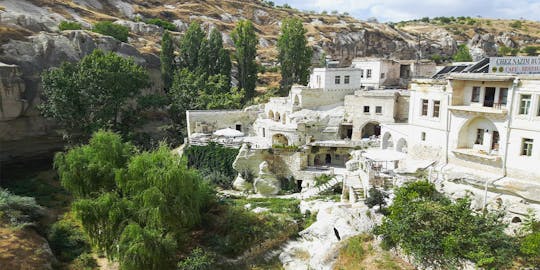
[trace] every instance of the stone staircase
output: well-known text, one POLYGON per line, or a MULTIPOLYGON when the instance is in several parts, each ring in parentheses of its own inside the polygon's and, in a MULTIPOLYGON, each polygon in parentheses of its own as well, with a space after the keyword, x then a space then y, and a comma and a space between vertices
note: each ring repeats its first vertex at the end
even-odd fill
POLYGON ((317 186, 307 189, 302 190, 301 195, 302 199, 304 199, 312 197, 318 195, 323 192, 329 190, 334 187, 338 184, 343 182, 343 176, 337 175, 334 176, 334 177, 327 182, 321 185, 317 186))
POLYGON ((364 188, 360 187, 351 187, 352 190, 355 196, 356 200, 360 201, 364 201, 366 199, 366 195, 364 191, 364 188))

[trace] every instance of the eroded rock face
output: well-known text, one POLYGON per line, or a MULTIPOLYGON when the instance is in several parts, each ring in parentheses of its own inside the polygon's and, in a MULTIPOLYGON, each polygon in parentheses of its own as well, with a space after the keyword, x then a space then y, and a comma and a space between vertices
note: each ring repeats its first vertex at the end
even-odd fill
POLYGON ((473 61, 478 61, 486 57, 493 56, 497 56, 497 46, 493 34, 489 33, 485 34, 475 34, 471 40, 469 40, 468 45, 473 61))
POLYGON ((41 101, 41 73, 48 68, 60 66, 63 61, 74 62, 78 61, 96 49, 115 52, 122 56, 132 57, 136 63, 148 68, 150 76, 154 83, 151 92, 161 92, 161 84, 159 66, 159 59, 156 55, 140 53, 134 46, 119 41, 111 37, 79 30, 56 33, 41 32, 24 40, 12 40, 0 46, 0 62, 6 63, 0 67, 1 79, 2 106, 7 109, 0 113, 0 145, 0 161, 12 161, 16 159, 22 159, 61 149, 62 139, 55 128, 55 123, 42 117, 37 109, 41 101))
POLYGON ((163 29, 160 27, 156 25, 149 24, 142 22, 136 22, 124 20, 118 20, 113 23, 127 27, 130 29, 130 32, 140 35, 160 35, 163 33, 163 29))
POLYGON ((280 182, 274 175, 270 173, 267 161, 262 161, 259 167, 259 172, 257 177, 254 181, 254 186, 256 193, 267 196, 274 195, 278 194, 281 189, 280 182))

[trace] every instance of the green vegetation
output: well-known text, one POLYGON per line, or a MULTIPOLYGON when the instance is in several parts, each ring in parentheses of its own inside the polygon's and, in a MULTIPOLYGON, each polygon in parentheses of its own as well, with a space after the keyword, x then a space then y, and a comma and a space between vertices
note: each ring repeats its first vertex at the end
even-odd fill
POLYGON ((307 31, 302 25, 302 21, 296 18, 282 20, 281 35, 279 36, 277 45, 279 53, 279 60, 281 68, 281 92, 283 95, 287 93, 294 83, 304 85, 308 83, 311 63, 311 58, 314 50, 308 46, 306 35, 307 31))
POLYGON ((369 195, 366 200, 365 203, 369 208, 372 208, 377 205, 379 206, 379 212, 386 204, 386 203, 385 199, 388 198, 388 195, 382 191, 374 187, 373 187, 368 190, 369 195))
POLYGON ((42 73, 43 92, 44 102, 39 108, 44 116, 52 118, 57 122, 64 131, 64 135, 69 141, 76 142, 85 141, 94 132, 100 129, 109 129, 120 132, 125 136, 130 135, 136 126, 141 124, 139 113, 145 109, 136 102, 131 102, 135 98, 143 99, 148 96, 140 96, 141 90, 149 86, 149 77, 144 68, 135 64, 132 59, 123 58, 111 52, 106 53, 96 49, 93 53, 83 58, 80 62, 76 64, 65 62, 58 68, 51 69, 42 73))
POLYGON ((69 21, 62 21, 61 23, 60 21, 59 27, 58 25, 60 31, 69 30, 81 30, 82 28, 82 24, 77 22, 69 21))
POLYGON ((319 176, 315 177, 315 186, 323 185, 324 184, 331 180, 333 177, 330 175, 326 174, 322 174, 319 176))
POLYGON ((511 27, 516 29, 520 29, 522 26, 522 22, 518 20, 512 22, 508 25, 511 27))
POLYGON ((9 224, 11 226, 23 226, 35 224, 43 217, 45 213, 43 208, 37 204, 34 198, 30 197, 26 197, 15 195, 11 193, 7 190, 0 188, 0 221, 5 224, 9 224))
POLYGON ((172 85, 174 73, 174 48, 172 38, 169 32, 166 30, 162 37, 161 46, 160 58, 161 66, 161 73, 162 79, 164 86, 164 88, 168 90, 172 85))
POLYGON ((450 268, 455 267, 459 268, 465 259, 473 262, 479 267, 493 269, 509 268, 516 254, 517 245, 515 240, 503 232, 507 225, 502 222, 502 214, 486 212, 481 214, 473 213, 468 199, 459 199, 454 202, 437 192, 433 184, 423 181, 417 181, 396 189, 394 202, 388 209, 390 214, 385 217, 382 224, 375 228, 375 234, 383 236, 383 247, 388 248, 399 246, 405 253, 414 257, 416 261, 426 266, 450 268))
POLYGON ((527 46, 522 49, 522 52, 529 56, 537 56, 538 54, 539 49, 540 51, 540 46, 527 46))
POLYGON ((121 25, 115 24, 113 22, 109 21, 103 21, 101 22, 97 22, 93 27, 92 31, 101 34, 110 36, 118 40, 124 42, 128 42, 129 28, 126 27, 121 25))
POLYGON ((58 259, 63 262, 68 262, 77 258, 86 252, 90 252, 90 246, 80 226, 73 219, 67 218, 67 214, 63 219, 61 219, 52 225, 47 235, 47 239, 52 250, 58 259))
POLYGON ((199 146, 193 145, 184 150, 184 154, 187 158, 187 163, 188 167, 198 169, 206 179, 211 178, 210 184, 212 183, 225 188, 229 188, 232 186, 232 182, 237 173, 232 167, 232 164, 238 154, 238 149, 229 148, 213 143, 211 143, 205 146, 199 146))
POLYGON ((460 44, 462 45, 459 45, 456 53, 453 57, 453 60, 456 62, 468 62, 472 61, 472 56, 470 55, 469 48, 464 44, 460 44))
POLYGON ((72 206, 76 219, 81 222, 83 229, 92 246, 106 254, 109 259, 118 259, 122 269, 157 269, 172 268, 176 263, 176 250, 184 245, 188 231, 199 225, 212 197, 209 189, 195 171, 190 170, 167 148, 163 146, 152 152, 137 152, 130 143, 123 143, 119 135, 108 132, 98 132, 92 138, 89 145, 76 147, 66 153, 55 158, 55 162, 62 184, 69 190, 75 191, 76 200, 72 206), (79 173, 90 178, 94 184, 74 177, 79 173), (101 162, 88 166, 98 157, 102 157, 101 162))
POLYGON ((239 88, 245 90, 245 101, 249 100, 254 97, 257 78, 257 66, 255 59, 257 54, 256 47, 258 43, 254 27, 251 21, 247 20, 240 20, 231 33, 231 37, 236 47, 235 58, 238 64, 238 74, 239 88))
POLYGON ((168 21, 163 20, 159 18, 153 18, 145 21, 146 23, 156 25, 161 27, 165 30, 174 31, 176 31, 176 25, 168 21))
POLYGON ((498 52, 499 56, 507 56, 509 55, 514 56, 518 54, 519 49, 515 48, 511 48, 503 45, 501 47, 500 45, 498 52))
POLYGON ((177 266, 179 270, 209 270, 213 269, 215 261, 216 261, 214 253, 204 251, 202 248, 195 248, 187 258, 180 262, 179 262, 177 266))

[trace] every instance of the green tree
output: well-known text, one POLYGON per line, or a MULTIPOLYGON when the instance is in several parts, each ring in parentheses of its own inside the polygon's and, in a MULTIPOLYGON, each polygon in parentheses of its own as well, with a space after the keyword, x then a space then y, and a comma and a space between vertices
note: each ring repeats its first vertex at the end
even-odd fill
POLYGON ((381 208, 386 204, 385 198, 389 196, 380 190, 376 188, 372 187, 369 191, 369 195, 365 202, 366 205, 370 208, 371 208, 377 205, 381 208))
POLYGON ((205 33, 201 28, 200 24, 196 22, 192 22, 181 39, 179 45, 179 50, 180 54, 179 61, 179 65, 180 69, 186 68, 192 72, 196 71, 200 66, 199 59, 201 45, 205 37, 205 33))
POLYGON ((129 160, 135 152, 135 148, 129 143, 124 143, 119 135, 111 132, 105 132, 101 131, 94 134, 87 145, 79 146, 72 149, 66 153, 57 153, 54 160, 54 165, 57 170, 62 186, 77 198, 81 198, 96 197, 105 192, 111 191, 115 189, 115 174, 117 170, 126 166, 129 160))
POLYGON ((502 222, 502 213, 489 213, 477 214, 471 209, 469 199, 459 199, 454 202, 437 192, 433 184, 423 181, 408 184, 396 190, 394 202, 389 208, 389 215, 383 219, 382 225, 375 227, 375 233, 383 237, 383 248, 400 247, 405 253, 413 256, 415 260, 424 265, 436 268, 459 268, 465 259, 472 261, 479 267, 490 269, 504 269, 511 265, 512 261, 516 254, 517 242, 503 231, 508 225, 502 222))
POLYGON ((257 77, 257 65, 255 61, 256 55, 257 38, 255 33, 255 29, 251 21, 247 20, 241 20, 236 25, 231 34, 231 36, 236 48, 235 57, 238 64, 238 73, 239 88, 245 90, 245 99, 248 100, 254 97, 257 77))
POLYGON ((304 85, 308 83, 313 50, 308 44, 306 36, 307 31, 303 26, 301 20, 294 18, 282 20, 281 33, 278 42, 279 59, 281 66, 281 72, 282 78, 281 82, 282 94, 286 93, 292 85, 296 83, 304 85))
POLYGON ((134 112, 137 108, 136 102, 129 102, 140 94, 141 90, 149 86, 149 77, 144 68, 135 64, 132 59, 123 58, 111 52, 105 53, 96 49, 93 53, 83 58, 79 63, 75 64, 65 62, 60 67, 45 71, 42 75, 44 103, 39 107, 43 116, 53 118, 62 128, 66 137, 74 141, 84 141, 95 131, 102 129, 109 129, 127 134, 138 124, 133 120, 134 112))
POLYGON ((228 78, 229 85, 230 84, 231 68, 231 63, 229 51, 223 47, 223 42, 221 33, 215 28, 210 32, 210 36, 208 42, 208 50, 207 52, 209 65, 207 70, 209 75, 216 75, 220 74, 228 78))
POLYGON ((144 269, 151 270, 174 269, 176 245, 175 240, 168 234, 164 235, 162 231, 140 227, 138 224, 131 223, 124 229, 120 238, 118 247, 119 251, 120 270, 135 270, 144 269))
POLYGON ((97 22, 93 27, 92 31, 94 32, 113 37, 123 42, 127 42, 128 40, 129 32, 129 28, 126 27, 121 25, 115 24, 113 22, 109 21, 105 21, 101 22, 97 22))
POLYGON ((500 46, 498 50, 499 56, 506 56, 510 54, 511 54, 512 50, 513 49, 504 45, 503 45, 501 46, 500 46))
POLYGON ((174 73, 174 50, 172 38, 169 32, 166 30, 162 37, 161 46, 160 58, 161 62, 161 74, 164 85, 164 88, 168 90, 172 84, 174 73))
POLYGON ((468 62, 472 61, 472 56, 470 55, 469 48, 464 44, 462 44, 458 46, 458 49, 456 53, 453 57, 453 60, 457 62, 468 62))

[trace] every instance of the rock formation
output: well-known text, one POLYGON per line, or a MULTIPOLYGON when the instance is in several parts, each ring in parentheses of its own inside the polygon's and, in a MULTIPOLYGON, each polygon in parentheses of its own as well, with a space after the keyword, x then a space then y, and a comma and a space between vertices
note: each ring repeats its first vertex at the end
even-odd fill
POLYGON ((270 173, 267 161, 260 162, 258 175, 255 179, 253 184, 255 189, 256 193, 266 196, 271 195, 276 195, 281 190, 280 186, 280 182, 274 175, 270 173))

